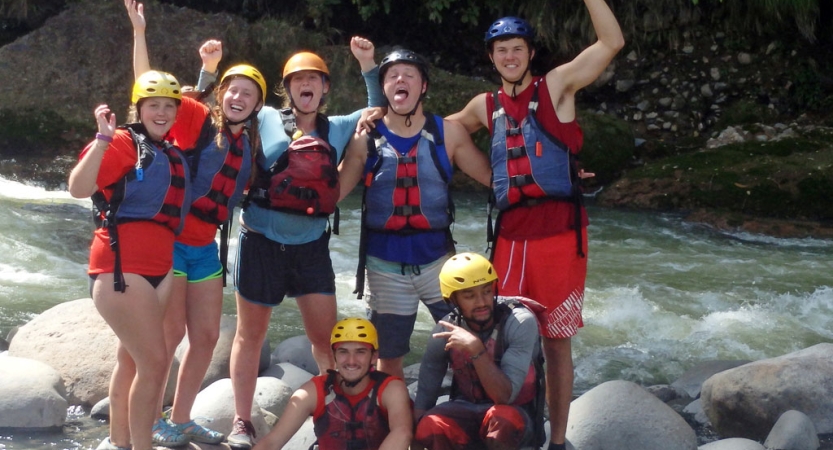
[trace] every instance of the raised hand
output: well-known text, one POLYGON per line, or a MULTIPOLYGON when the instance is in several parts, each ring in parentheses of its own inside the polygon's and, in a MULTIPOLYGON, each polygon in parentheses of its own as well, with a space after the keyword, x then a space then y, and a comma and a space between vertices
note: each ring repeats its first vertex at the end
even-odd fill
POLYGON ((365 38, 354 36, 351 40, 350 45, 351 51, 360 64, 363 72, 366 72, 372 69, 376 66, 374 58, 375 46, 371 41, 365 38))
POLYGON ((144 32, 146 28, 146 22, 143 11, 143 4, 138 2, 135 0, 124 0, 124 4, 130 18, 134 31, 144 32))
POLYGON ((485 348, 479 338, 478 338, 470 332, 463 328, 442 320, 437 323, 443 326, 447 331, 432 334, 432 338, 447 339, 445 347, 446 351, 453 349, 466 352, 470 355, 475 355, 485 348))
POLYGON ((218 40, 207 40, 199 49, 199 53, 203 64, 202 69, 210 73, 215 73, 222 58, 223 54, 222 42, 218 40))
POLYGON ((116 126, 116 117, 114 113, 112 113, 108 105, 102 104, 95 108, 94 114, 98 127, 98 132, 103 135, 111 137, 115 134, 116 126))

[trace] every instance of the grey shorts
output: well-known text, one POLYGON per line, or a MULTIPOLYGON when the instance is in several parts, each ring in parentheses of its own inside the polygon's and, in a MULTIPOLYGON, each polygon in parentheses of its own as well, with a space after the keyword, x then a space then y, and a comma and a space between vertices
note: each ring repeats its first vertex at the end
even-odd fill
MULTIPOLYGON (((379 357, 385 359, 396 358, 406 355, 410 350, 409 343, 416 319, 419 302, 423 302, 431 313, 435 322, 450 312, 451 308, 442 299, 439 282, 439 273, 447 257, 422 266, 395 265, 396 270, 391 270, 394 265, 384 262, 380 264, 386 268, 381 270, 367 269, 367 297, 371 322, 376 326, 379 339, 379 357)), ((370 261, 369 266, 375 265, 370 261)))

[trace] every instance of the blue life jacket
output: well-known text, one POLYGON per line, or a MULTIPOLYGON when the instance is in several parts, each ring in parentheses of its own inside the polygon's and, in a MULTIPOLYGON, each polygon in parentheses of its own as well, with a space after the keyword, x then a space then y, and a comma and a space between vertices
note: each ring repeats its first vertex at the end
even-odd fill
POLYGON ((572 200, 580 193, 574 157, 565 145, 545 130, 538 121, 535 114, 538 106, 538 81, 533 86, 534 92, 528 106, 529 112, 520 124, 507 114, 500 103, 498 92, 494 94, 494 110, 492 117, 491 161, 493 173, 493 187, 494 203, 498 209, 505 210, 513 206, 529 205, 543 199, 572 200))
POLYGON ((447 230, 453 220, 453 209, 448 188, 452 169, 441 162, 438 152, 445 154, 445 146, 434 115, 426 113, 426 120, 417 142, 405 155, 393 147, 381 133, 371 133, 368 137, 369 159, 375 157, 375 162, 365 174, 365 193, 363 201, 363 226, 377 232, 416 233, 423 231, 447 230))
POLYGON ((182 230, 190 203, 190 182, 188 165, 180 150, 165 141, 154 143, 146 136, 146 131, 141 124, 130 124, 119 128, 129 132, 137 152, 136 167, 119 180, 106 188, 112 190, 109 201, 100 189, 91 196, 93 203, 93 216, 97 226, 107 228, 111 247, 116 255, 114 271, 114 286, 117 291, 124 292, 126 287, 121 269, 117 226, 123 223, 142 220, 156 222, 171 229, 176 235, 182 230))

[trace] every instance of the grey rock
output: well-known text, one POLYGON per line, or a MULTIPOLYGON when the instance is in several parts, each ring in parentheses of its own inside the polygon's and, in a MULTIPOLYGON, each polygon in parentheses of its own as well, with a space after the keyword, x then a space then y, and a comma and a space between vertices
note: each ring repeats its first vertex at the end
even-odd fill
POLYGON ((703 97, 710 98, 713 96, 713 92, 709 84, 705 84, 700 87, 700 92, 703 97))
POLYGON ((284 362, 271 366, 260 374, 261 377, 273 377, 279 379, 288 385, 293 391, 298 389, 305 383, 311 379, 314 375, 290 363, 284 362))
MULTIPOLYGON (((234 396, 230 379, 226 378, 213 383, 199 393, 196 398, 191 411, 191 416, 199 424, 228 435, 232 428, 232 421, 235 415, 234 406, 234 396)), ((265 436, 270 428, 265 419, 265 415, 255 398, 251 410, 251 420, 258 437, 265 436)))
POLYGON ((752 440, 741 438, 728 438, 706 444, 698 448, 698 450, 766 450, 764 446, 757 442, 752 440))
POLYGON ((791 410, 800 410, 809 417, 819 433, 825 434, 833 432, 833 378, 829 377, 833 370, 833 344, 825 343, 782 356, 754 362, 716 374, 704 382, 701 394, 704 410, 718 433, 726 437, 745 437, 757 440, 763 440, 784 412, 791 410))
POLYGON ((618 450, 693 450, 697 448, 697 440, 693 429, 677 414, 669 407, 641 387, 631 382, 617 380, 603 383, 587 392, 572 402, 567 427, 567 437, 574 446, 582 450, 602 450, 610 448, 611 443, 615 442, 618 450))
POLYGON ((742 52, 738 54, 737 58, 738 62, 742 65, 746 65, 751 64, 752 60, 752 56, 748 53, 744 52, 742 52))
POLYGON ((617 80, 615 84, 616 90, 619 92, 626 92, 630 90, 633 86, 635 83, 635 81, 631 79, 627 79, 629 80, 617 80))
POLYGON ((271 357, 272 364, 278 364, 284 362, 290 363, 312 374, 319 374, 318 366, 312 355, 310 340, 304 335, 288 338, 277 345, 271 357))
POLYGON ((0 428, 46 429, 64 426, 68 404, 65 389, 60 374, 47 364, 35 360, 4 355, 0 359, 0 418, 0 428))
POLYGON ((775 424, 766 439, 764 445, 767 449, 780 450, 817 450, 820 446, 820 444, 815 427, 809 417, 799 411, 792 410, 784 413, 775 424))
POLYGON ((720 372, 743 365, 749 362, 744 360, 716 360, 714 361, 707 361, 694 366, 682 374, 678 379, 671 383, 671 386, 684 392, 693 399, 699 398, 701 387, 704 381, 713 375, 720 372))
POLYGON ((705 425, 709 423, 708 418, 703 411, 701 399, 696 399, 690 403, 684 408, 682 412, 690 416, 697 424, 701 425, 705 425))
POLYGON ((294 391, 290 386, 281 380, 273 377, 264 377, 262 376, 257 379, 254 399, 263 410, 280 417, 289 401, 294 391))

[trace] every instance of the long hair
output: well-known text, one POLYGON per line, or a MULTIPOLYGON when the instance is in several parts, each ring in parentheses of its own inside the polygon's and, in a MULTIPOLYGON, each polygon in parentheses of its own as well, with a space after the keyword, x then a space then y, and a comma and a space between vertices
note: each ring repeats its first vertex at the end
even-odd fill
MULTIPOLYGON (((216 87, 214 93, 216 101, 215 105, 211 110, 212 124, 217 131, 215 141, 218 146, 222 147, 228 144, 223 131, 227 128, 225 115, 222 109, 223 97, 228 89, 231 81, 237 77, 229 77, 216 87)), ((246 126, 246 131, 249 139, 253 170, 249 182, 254 181, 256 174, 255 168, 257 155, 260 145, 258 115, 253 111, 250 121, 250 125, 246 126)), ((259 93, 260 88, 258 85, 258 91, 259 93)), ((262 98, 262 95, 257 98, 262 98)))

